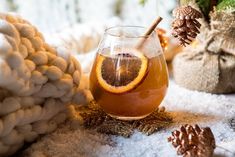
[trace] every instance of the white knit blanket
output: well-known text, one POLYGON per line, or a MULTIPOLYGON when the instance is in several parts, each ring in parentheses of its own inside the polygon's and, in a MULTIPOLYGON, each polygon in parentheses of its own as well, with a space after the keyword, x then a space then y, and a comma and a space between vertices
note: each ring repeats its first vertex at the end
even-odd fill
POLYGON ((27 151, 32 157, 115 157, 172 157, 176 156, 176 152, 172 145, 167 142, 167 138, 173 130, 180 127, 180 125, 186 123, 193 124, 197 123, 201 126, 210 126, 216 138, 216 143, 217 147, 215 151, 215 157, 235 157, 235 133, 228 125, 227 121, 230 117, 235 116, 235 95, 216 95, 194 91, 190 91, 180 87, 175 84, 174 81, 170 81, 170 86, 166 97, 163 103, 167 110, 171 112, 174 118, 174 122, 173 126, 165 130, 163 130, 152 135, 148 136, 136 131, 136 133, 129 138, 125 138, 121 137, 104 135, 90 130, 85 130, 79 127, 75 130, 71 130, 68 124, 63 126, 55 132, 43 138, 31 146, 27 151))

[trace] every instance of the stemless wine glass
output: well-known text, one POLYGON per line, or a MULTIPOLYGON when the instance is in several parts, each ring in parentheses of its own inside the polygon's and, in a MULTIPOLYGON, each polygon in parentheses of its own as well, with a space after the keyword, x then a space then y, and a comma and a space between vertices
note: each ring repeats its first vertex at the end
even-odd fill
POLYGON ((153 112, 160 104, 165 96, 168 85, 168 74, 167 67, 156 31, 145 37, 143 34, 147 28, 136 26, 117 26, 106 29, 104 36, 99 45, 98 51, 94 62, 90 76, 90 89, 95 99, 102 109, 109 115, 115 118, 125 120, 134 120, 144 118, 153 112), (139 43, 143 43, 141 47, 139 43))

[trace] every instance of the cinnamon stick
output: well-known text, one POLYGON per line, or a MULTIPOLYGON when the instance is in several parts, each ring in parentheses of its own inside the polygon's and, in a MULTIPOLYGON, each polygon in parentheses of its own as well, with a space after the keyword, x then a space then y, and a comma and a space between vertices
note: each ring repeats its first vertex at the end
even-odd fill
POLYGON ((161 18, 160 16, 156 18, 152 24, 147 30, 144 35, 145 38, 140 41, 140 42, 136 47, 137 49, 141 49, 146 41, 147 40, 147 36, 151 34, 155 29, 157 25, 161 22, 162 18, 162 16, 161 18))

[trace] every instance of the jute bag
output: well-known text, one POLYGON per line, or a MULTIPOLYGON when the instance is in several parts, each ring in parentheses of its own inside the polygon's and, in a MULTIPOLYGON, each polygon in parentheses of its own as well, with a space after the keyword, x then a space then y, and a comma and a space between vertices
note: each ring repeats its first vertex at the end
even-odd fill
POLYGON ((235 12, 215 12, 210 15, 211 20, 209 25, 204 23, 202 26, 201 31, 196 41, 191 45, 183 50, 183 52, 179 54, 174 58, 173 65, 173 73, 176 83, 188 89, 202 91, 212 93, 230 93, 235 92, 235 12))

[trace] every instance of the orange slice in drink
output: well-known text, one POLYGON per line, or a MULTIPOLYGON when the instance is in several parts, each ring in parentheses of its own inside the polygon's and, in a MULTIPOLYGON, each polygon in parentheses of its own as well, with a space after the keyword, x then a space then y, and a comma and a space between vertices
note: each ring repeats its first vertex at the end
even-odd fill
POLYGON ((122 52, 117 52, 116 55, 115 55, 111 57, 100 55, 97 60, 96 73, 99 84, 107 91, 113 93, 122 93, 127 92, 133 89, 141 82, 145 75, 147 70, 148 65, 148 61, 147 57, 145 57, 143 53, 135 49, 125 49, 127 50, 122 50, 122 52))

